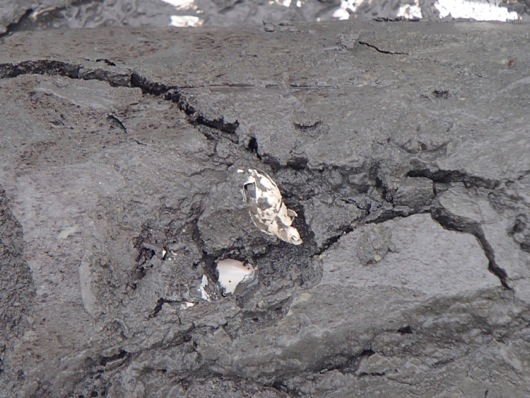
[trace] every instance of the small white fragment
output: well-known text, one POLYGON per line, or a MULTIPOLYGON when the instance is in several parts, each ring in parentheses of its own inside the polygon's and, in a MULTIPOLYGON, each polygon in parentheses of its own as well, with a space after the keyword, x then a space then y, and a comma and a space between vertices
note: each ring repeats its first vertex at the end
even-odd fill
POLYGON ((76 232, 77 232, 78 228, 77 224, 73 226, 71 226, 64 229, 58 234, 58 239, 65 239, 76 232))
POLYGON ((170 18, 170 26, 179 27, 197 27, 202 26, 203 22, 199 17, 190 15, 171 15, 170 18))
POLYGON ((204 276, 203 274, 200 286, 199 285, 198 290, 203 300, 210 301, 210 296, 206 290, 207 289, 205 289, 209 282, 208 278, 205 274, 204 276))
POLYGON ((186 309, 194 306, 196 304, 192 302, 187 302, 187 301, 185 302, 180 305, 181 309, 186 309))
POLYGON ((239 284, 240 283, 245 280, 254 278, 255 274, 255 269, 249 264, 245 264, 240 261, 232 259, 225 259, 217 262, 217 269, 219 277, 219 283, 225 294, 233 294, 239 284))

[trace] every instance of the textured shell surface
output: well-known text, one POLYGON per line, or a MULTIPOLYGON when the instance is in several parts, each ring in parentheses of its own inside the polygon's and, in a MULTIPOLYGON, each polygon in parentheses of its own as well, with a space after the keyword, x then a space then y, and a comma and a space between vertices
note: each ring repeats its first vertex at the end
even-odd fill
POLYGON ((249 168, 249 178, 244 185, 244 191, 247 202, 250 206, 251 215, 257 217, 261 223, 273 223, 282 206, 282 196, 277 186, 267 174, 249 168))
POLYGON ((289 226, 280 226, 280 227, 276 235, 277 236, 282 240, 295 245, 299 245, 303 243, 298 231, 296 228, 289 226))
POLYGON ((288 209, 284 203, 282 203, 279 212, 277 213, 277 217, 278 217, 281 223, 287 226, 291 226, 292 224, 293 218, 296 217, 296 212, 293 211, 288 209))
POLYGON ((249 212, 252 220, 256 227, 266 234, 276 236, 282 240, 292 244, 298 245, 303 242, 296 228, 292 227, 293 218, 297 216, 296 212, 287 208, 282 199, 282 196, 278 187, 271 177, 265 173, 254 169, 248 169, 248 173, 249 177, 243 186, 243 191, 245 199, 249 206, 249 212))

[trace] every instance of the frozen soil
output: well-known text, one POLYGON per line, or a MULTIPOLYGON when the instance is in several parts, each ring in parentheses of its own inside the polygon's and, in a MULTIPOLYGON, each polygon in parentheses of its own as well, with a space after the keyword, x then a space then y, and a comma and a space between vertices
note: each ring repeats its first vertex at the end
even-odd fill
POLYGON ((337 23, 277 26, 267 32, 251 28, 188 30, 113 28, 93 30, 22 32, 2 38, 0 57, 0 140, 1 395, 27 397, 247 397, 528 397, 530 393, 530 95, 530 44, 527 26, 509 24, 337 23), (296 247, 260 233, 252 224, 241 196, 240 167, 265 170, 278 183, 288 206, 299 213, 295 223, 305 243, 296 247), (226 257, 245 261, 257 266, 258 282, 237 289, 235 295, 224 297, 215 282, 215 261, 226 257), (204 274, 211 279, 208 302, 197 291, 204 274))

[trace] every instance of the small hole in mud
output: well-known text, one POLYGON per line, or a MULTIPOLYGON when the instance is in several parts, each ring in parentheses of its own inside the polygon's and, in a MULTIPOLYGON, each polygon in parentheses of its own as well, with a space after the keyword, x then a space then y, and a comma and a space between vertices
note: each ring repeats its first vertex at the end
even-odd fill
POLYGON ((449 91, 447 90, 442 90, 436 89, 431 93, 433 94, 435 98, 443 99, 447 99, 449 96, 449 91))
POLYGON ((521 218, 517 218, 513 226, 511 231, 509 231, 509 235, 512 236, 515 234, 523 232, 525 229, 526 225, 525 221, 521 218))
POLYGON ((251 137, 248 143, 247 148, 250 152, 254 153, 258 158, 259 159, 261 159, 260 155, 258 153, 258 149, 259 149, 257 140, 255 137, 251 137))
POLYGON ((413 334, 412 328, 409 326, 405 326, 398 329, 397 332, 401 334, 413 334))
POLYGON ((371 349, 365 349, 361 352, 360 357, 369 357, 376 353, 371 349))

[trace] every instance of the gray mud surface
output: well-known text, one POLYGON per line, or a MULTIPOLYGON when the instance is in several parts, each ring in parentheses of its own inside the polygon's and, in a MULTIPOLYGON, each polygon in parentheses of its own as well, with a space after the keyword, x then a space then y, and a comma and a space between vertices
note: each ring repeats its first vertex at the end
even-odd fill
POLYGON ((278 26, 270 33, 253 29, 106 29, 15 33, 0 42, 0 289, 0 397, 529 397, 530 393, 530 42, 528 26, 507 24, 337 23, 278 26), (305 243, 296 247, 260 233, 252 224, 241 197, 239 168, 259 168, 275 178, 287 204, 300 215, 294 222, 305 243), (216 284, 215 262, 223 257, 244 260, 258 267, 258 280, 225 297, 216 284), (203 275, 209 276, 211 301, 203 300, 198 290, 203 275))

